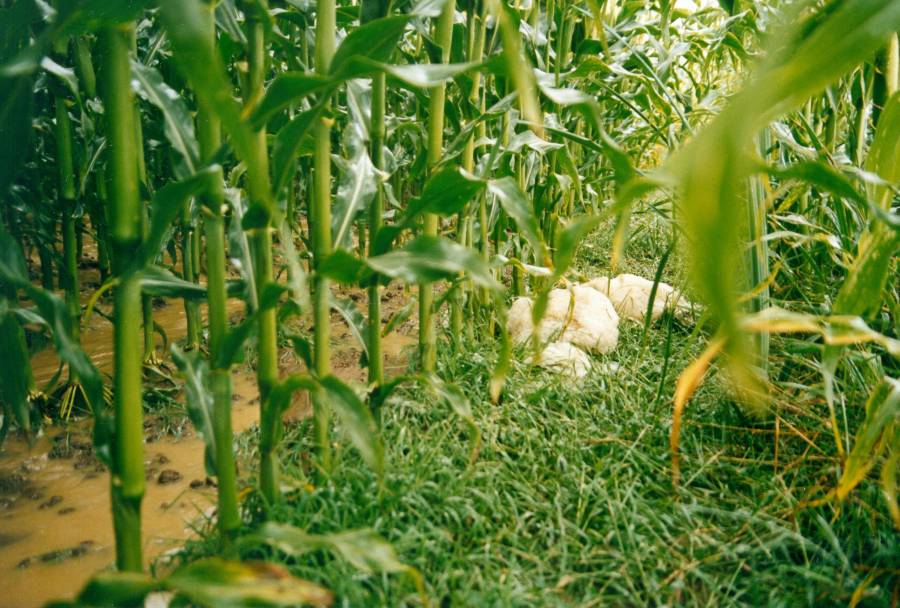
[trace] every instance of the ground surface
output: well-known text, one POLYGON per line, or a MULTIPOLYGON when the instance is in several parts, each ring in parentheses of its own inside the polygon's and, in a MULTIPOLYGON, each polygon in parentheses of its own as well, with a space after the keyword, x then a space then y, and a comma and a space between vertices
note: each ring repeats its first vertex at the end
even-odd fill
MULTIPOLYGON (((838 512, 830 503, 814 508, 807 504, 834 486, 837 464, 824 420, 822 394, 802 387, 815 382, 808 369, 793 366, 787 354, 796 343, 773 341, 776 417, 767 421, 750 420, 728 398, 723 382, 715 370, 690 404, 681 441, 682 481, 677 491, 671 484, 669 438, 676 375, 702 351, 707 338, 691 323, 665 318, 645 335, 638 324, 623 323, 619 349, 595 361, 595 370, 576 384, 518 363, 513 366, 501 403, 491 404, 486 387, 496 355, 496 341, 488 337, 439 348, 439 374, 462 388, 469 397, 482 438, 477 460, 470 465, 471 437, 464 425, 427 390, 410 389, 389 401, 382 414, 387 467, 382 487, 350 447, 340 448, 332 477, 315 480, 309 469, 309 425, 295 426, 286 437, 283 452, 287 476, 302 481, 274 517, 318 534, 372 527, 392 542, 402 560, 422 572, 431 598, 441 606, 744 605, 896 605, 900 591, 900 538, 891 526, 876 485, 865 483, 838 512)), ((296 561, 264 547, 247 547, 245 556, 285 561, 299 575, 331 588, 350 606, 416 603, 415 586, 402 576, 363 575, 339 560, 319 553, 296 561)), ((652 277, 667 242, 667 227, 653 221, 639 221, 623 270, 652 277)), ((578 269, 590 277, 605 272, 611 230, 603 229, 580 250, 578 269)), ((209 540, 189 545, 185 558, 216 552, 214 542, 209 540)), ((864 396, 848 394, 848 418, 861 415, 864 396)), ((679 283, 677 252, 663 277, 679 283)))
MULTIPOLYGON (((491 404, 486 386, 496 358, 497 341, 480 328, 473 332, 479 338, 439 347, 439 375, 456 383, 468 396, 481 437, 476 459, 471 463, 472 437, 467 427, 426 389, 404 388, 384 406, 382 419, 387 468, 381 486, 338 430, 336 462, 331 478, 316 477, 310 465, 308 402, 296 398, 282 451, 287 498, 274 517, 319 534, 372 527, 391 542, 402 560, 422 572, 430 598, 441 606, 742 605, 893 605, 900 594, 900 540, 887 519, 877 485, 865 483, 838 512, 832 505, 808 506, 834 485, 837 468, 814 371, 791 363, 792 342, 774 341, 777 418, 761 422, 746 417, 730 399, 715 370, 688 407, 682 439, 682 483, 676 491, 671 482, 669 438, 672 393, 678 373, 703 350, 707 337, 691 320, 665 317, 646 334, 638 324, 623 322, 618 350, 595 360, 594 371, 582 381, 569 381, 522 364, 524 353, 518 353, 499 404, 491 404)), ((91 458, 85 425, 73 424, 28 449, 11 441, 0 461, 3 477, 0 487, 0 598, 17 598, 15 605, 36 605, 53 597, 72 596, 86 577, 112 563, 106 475, 91 458)), ((144 524, 149 556, 188 543, 175 562, 217 552, 209 521, 214 488, 194 483, 203 479, 201 445, 185 424, 175 392, 157 391, 147 410, 157 425, 147 430, 158 439, 146 447, 150 477, 144 524), (179 473, 165 483, 159 483, 166 469, 179 473)), ((297 561, 252 543, 244 548, 244 557, 285 561, 295 573, 333 589, 348 606, 416 604, 418 598, 411 580, 401 575, 367 575, 328 555, 314 554, 297 561)), ((238 422, 242 486, 253 487, 256 408, 251 351, 236 375, 238 422)), ((668 228, 655 220, 639 217, 622 270, 652 277, 666 247, 668 228)), ((360 383, 359 351, 341 318, 334 316, 335 370, 345 381, 360 383)), ((576 271, 589 278, 606 273, 611 228, 594 234, 579 251, 576 271)), ((388 342, 388 373, 404 372, 415 326, 413 317, 388 342)), ((108 322, 95 316, 85 334, 86 347, 102 369, 109 366, 108 322)), ((154 314, 174 340, 184 335, 182 307, 171 305, 154 314)), ((407 305, 409 293, 394 285, 386 295, 387 316, 407 305)), ((57 364, 48 350, 34 356, 39 382, 51 376, 57 364)), ((260 520, 254 495, 244 494, 248 532, 260 520)), ((663 279, 679 285, 682 263, 676 251, 663 279)), ((849 420, 860 416, 865 396, 847 393, 849 420)), ((283 373, 299 368, 298 358, 285 348, 280 359, 283 373)), ((340 293, 362 305, 361 294, 351 290, 340 293)))

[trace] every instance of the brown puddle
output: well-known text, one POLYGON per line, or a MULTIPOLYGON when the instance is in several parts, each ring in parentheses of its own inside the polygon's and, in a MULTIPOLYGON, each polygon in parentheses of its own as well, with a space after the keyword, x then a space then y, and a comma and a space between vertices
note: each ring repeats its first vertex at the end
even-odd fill
MULTIPOLYGON (((89 420, 80 420, 62 427, 52 427, 31 447, 21 438, 9 436, 0 453, 0 607, 40 606, 49 600, 73 598, 91 575, 113 566, 115 558, 109 495, 109 476, 92 454, 89 420)), ((145 567, 166 551, 177 549, 214 510, 216 489, 206 481, 202 441, 189 430, 179 438, 166 437, 145 443, 145 461, 148 473, 142 511, 145 567)), ((252 427, 258 420, 257 388, 253 374, 242 369, 234 372, 233 424, 236 433, 252 427)), ((103 373, 112 372, 112 325, 96 313, 82 331, 82 346, 103 373)), ((333 318, 334 373, 346 381, 364 381, 364 372, 358 366, 359 351, 342 321, 333 318)), ((184 309, 178 302, 154 309, 154 320, 163 327, 170 341, 182 338, 187 330, 184 309)), ((386 371, 393 375, 405 369, 405 349, 416 341, 407 335, 395 333, 384 338, 386 371)), ((36 381, 39 389, 56 374, 59 363, 50 347, 32 356, 36 381)), ((306 398, 300 398, 288 416, 304 418, 308 410, 306 398)), ((386 294, 385 309, 388 314, 404 296, 398 291, 386 294)), ((238 314, 242 309, 241 302, 230 300, 229 314, 238 314)), ((285 369, 298 367, 290 355, 281 356, 285 369)))
MULTIPOLYGON (((0 476, 14 484, 21 479, 22 485, 0 495, 7 504, 0 517, 0 606, 39 606, 49 600, 73 597, 91 575, 110 566, 115 558, 109 495, 109 475, 98 467, 89 450, 74 450, 74 454, 59 458, 53 449, 54 441, 46 435, 30 448, 20 439, 9 439, 0 462, 0 476)), ((145 461, 149 475, 142 511, 145 564, 166 551, 180 546, 191 533, 189 525, 215 506, 215 489, 206 485, 202 440, 191 435, 178 440, 168 439, 145 444, 145 461)), ((235 429, 244 430, 258 419, 257 407, 242 400, 234 405, 235 429)), ((89 424, 71 424, 70 442, 79 446, 91 444, 89 424)))

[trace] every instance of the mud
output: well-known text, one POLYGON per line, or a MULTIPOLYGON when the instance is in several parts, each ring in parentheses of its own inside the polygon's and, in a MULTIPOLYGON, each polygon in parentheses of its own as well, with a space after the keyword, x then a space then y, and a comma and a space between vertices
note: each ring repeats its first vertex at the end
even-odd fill
MULTIPOLYGON (((54 599, 72 598, 93 574, 112 567, 115 559, 110 504, 108 471, 92 451, 90 419, 74 419, 45 429, 43 435, 31 445, 18 435, 8 437, 0 452, 0 608, 38 606, 54 599)), ((152 417, 148 417, 145 448, 146 490, 142 511, 144 561, 147 566, 168 551, 177 550, 195 531, 211 524, 215 509, 215 483, 205 472, 202 442, 186 423, 173 425, 152 417)), ((365 383, 365 372, 359 365, 361 349, 342 319, 336 314, 332 319, 333 349, 333 373, 347 382, 365 383)), ((112 326, 103 313, 109 315, 108 304, 100 303, 96 313, 82 327, 82 346, 103 374, 112 374, 112 326)), ((234 372, 233 425, 236 434, 249 429, 258 422, 258 394, 253 371, 241 365, 234 372)), ((390 376, 406 370, 408 352, 415 339, 405 333, 412 326, 409 321, 384 339, 385 369, 390 376)), ((161 326, 170 342, 182 338, 187 331, 183 305, 174 302, 155 306, 154 321, 161 326)), ((51 347, 31 357, 38 388, 42 388, 59 373, 59 361, 51 347)), ((385 320, 404 305, 410 294, 400 286, 393 286, 384 293, 385 320)), ((299 392, 285 418, 288 423, 306 418, 311 411, 307 396, 299 392)), ((292 351, 284 350, 279 357, 283 374, 303 368, 292 351)), ((228 313, 234 323, 243 317, 243 303, 230 299, 228 313)), ((360 290, 343 290, 337 297, 351 297, 362 308, 366 299, 360 290)), ((88 268, 82 284, 96 289, 95 269, 88 268)), ((240 472, 253 471, 253 463, 239 463, 240 472)), ((159 356, 164 354, 162 339, 157 335, 159 356)), ((245 487, 250 481, 242 476, 238 483, 245 487)))

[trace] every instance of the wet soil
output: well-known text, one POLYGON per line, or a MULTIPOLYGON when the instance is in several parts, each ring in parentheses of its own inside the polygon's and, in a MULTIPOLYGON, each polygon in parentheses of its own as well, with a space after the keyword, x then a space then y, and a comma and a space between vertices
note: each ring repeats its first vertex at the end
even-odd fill
MULTIPOLYGON (((0 450, 0 607, 39 606, 50 600, 73 597, 93 573, 111 568, 115 558, 107 470, 93 453, 90 419, 75 419, 44 429, 43 435, 32 444, 12 433, 0 450)), ((181 546, 197 529, 210 524, 215 508, 215 483, 205 472, 202 441, 192 431, 190 425, 149 417, 144 449, 147 478, 142 514, 145 563, 181 546)), ((333 373, 348 383, 365 383, 365 372, 359 364, 361 350, 340 315, 332 316, 333 352, 333 373)), ((257 423, 259 402, 253 370, 239 365, 234 372, 233 424, 236 434, 247 430, 257 423)), ((94 314, 82 328, 81 344, 102 373, 112 373, 112 326, 103 314, 94 314)), ((406 370, 408 349, 416 342, 409 331, 414 326, 408 321, 384 339, 386 371, 390 376, 406 370)), ((154 311, 154 321, 163 328, 170 342, 184 338, 187 320, 181 302, 159 302, 154 311)), ((31 360, 39 389, 58 373, 59 361, 51 347, 36 353, 31 360)), ((384 293, 385 319, 404 306, 411 295, 400 286, 391 286, 384 293)), ((299 393, 284 419, 289 423, 307 418, 310 408, 307 397, 299 393)), ((84 301, 99 284, 96 269, 87 264, 82 281, 84 301)), ((283 350, 279 359, 284 374, 302 369, 302 364, 292 351, 283 350)), ((360 290, 341 290, 337 297, 353 299, 362 310, 366 299, 360 290)), ((243 303, 229 300, 229 314, 235 324, 243 317, 243 303)), ((246 486, 254 463, 239 463, 241 485, 246 486)), ((99 313, 108 312, 108 305, 100 303, 99 313)), ((164 355, 160 337, 158 353, 164 355)))

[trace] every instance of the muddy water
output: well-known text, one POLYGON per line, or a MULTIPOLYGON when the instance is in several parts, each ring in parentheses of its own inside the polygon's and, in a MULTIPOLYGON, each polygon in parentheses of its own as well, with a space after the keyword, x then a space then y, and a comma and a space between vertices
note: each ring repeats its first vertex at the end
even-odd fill
MULTIPOLYGON (((39 606, 52 599, 71 598, 91 575, 112 565, 115 558, 109 495, 109 475, 92 454, 89 420, 71 422, 64 428, 51 428, 31 447, 21 438, 9 437, 0 456, 0 606, 39 606)), ((148 473, 147 488, 142 510, 145 560, 148 564, 163 552, 178 547, 215 506, 215 488, 206 483, 202 441, 190 432, 177 439, 169 437, 145 444, 145 462, 148 473)), ((112 325, 100 315, 96 315, 82 328, 82 345, 102 373, 112 372, 112 325)), ((258 421, 255 379, 247 373, 235 373, 233 420, 236 433, 247 429, 258 421)), ((154 310, 154 320, 163 327, 170 340, 180 339, 187 332, 183 306, 172 304, 154 310)), ((41 387, 57 373, 59 361, 51 348, 33 355, 32 361, 37 385, 41 387)), ((229 313, 239 313, 242 304, 234 300, 229 303, 229 313)))
MULTIPOLYGON (((61 428, 52 428, 32 446, 16 436, 8 438, 0 455, 0 608, 39 606, 50 600, 73 597, 93 573, 111 568, 115 558, 109 495, 109 475, 91 454, 89 421, 78 421, 61 428)), ((183 544, 197 525, 203 526, 215 506, 215 488, 206 481, 202 441, 189 431, 179 438, 166 437, 145 444, 145 460, 148 476, 142 514, 145 564, 183 544)), ((250 371, 235 372, 233 422, 236 433, 248 429, 258 421, 258 403, 255 379, 250 371)), ((96 314, 82 330, 82 346, 102 372, 112 372, 112 324, 96 314)), ((358 367, 358 349, 353 346, 347 328, 336 318, 334 325, 334 373, 346 381, 362 381, 365 373, 358 367)), ((174 303, 154 310, 154 320, 163 327, 170 340, 181 339, 187 331, 183 307, 174 303)), ((406 351, 415 339, 395 332, 384 340, 387 373, 400 373, 405 367, 406 351)), ((55 375, 59 362, 51 348, 31 358, 39 388, 55 375)), ((295 419, 308 416, 309 402, 300 395, 288 415, 295 419)), ((229 301, 229 314, 240 316, 241 302, 229 301)), ((286 372, 295 365, 285 364, 286 372)))
MULTIPOLYGON (((65 443, 52 440, 69 436, 69 445, 90 445, 89 427, 82 423, 43 438, 30 448, 21 440, 8 442, 0 467, 0 473, 7 479, 23 479, 22 485, 6 493, 7 508, 0 511, 0 606, 38 606, 52 599, 71 598, 91 575, 111 566, 115 558, 109 495, 109 477, 84 450, 62 457, 52 447, 65 443)), ((203 443, 196 436, 190 436, 177 440, 165 440, 145 444, 145 460, 148 477, 143 507, 144 555, 147 563, 165 551, 178 547, 191 533, 191 523, 210 513, 215 503, 215 488, 207 485, 203 461, 203 443)), ((255 423, 258 409, 245 401, 234 404, 235 427, 242 430, 255 423)), ((244 382, 252 384, 252 379, 244 377, 244 382)))

